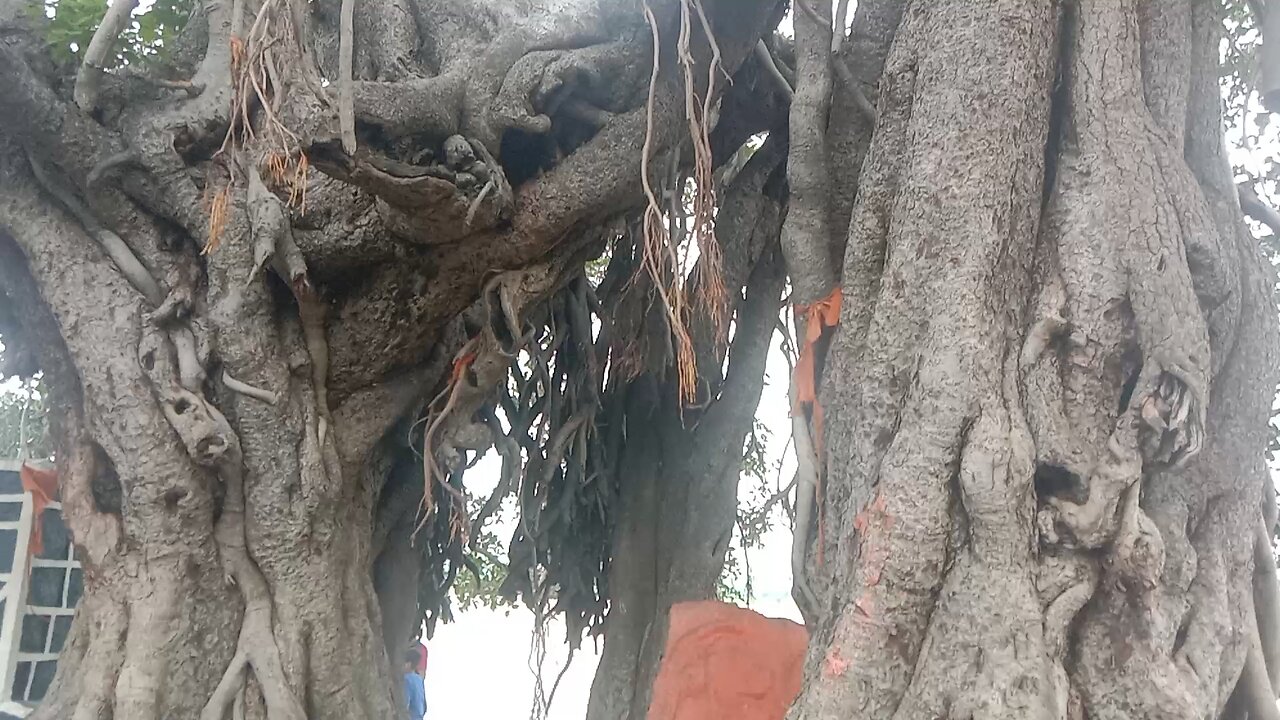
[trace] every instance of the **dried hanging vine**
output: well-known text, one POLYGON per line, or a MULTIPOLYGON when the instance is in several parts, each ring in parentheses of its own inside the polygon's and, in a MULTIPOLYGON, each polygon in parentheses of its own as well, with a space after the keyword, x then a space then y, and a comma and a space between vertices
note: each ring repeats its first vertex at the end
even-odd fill
MULTIPOLYGON (((720 51, 700 0, 681 0, 680 30, 677 42, 677 56, 683 79, 686 119, 692 146, 693 164, 691 215, 676 220, 664 216, 663 205, 652 184, 651 167, 653 155, 654 113, 661 68, 661 37, 656 17, 646 1, 643 10, 652 34, 653 60, 647 104, 647 130, 641 159, 643 188, 647 203, 643 216, 643 269, 653 284, 658 300, 671 328, 675 349, 680 398, 688 404, 697 399, 697 370, 693 342, 687 327, 690 308, 685 286, 689 253, 679 238, 691 236, 702 259, 702 306, 714 322, 720 341, 728 335, 727 296, 721 272, 721 251, 715 235, 715 192, 710 136, 717 78, 723 71, 720 61, 720 51), (712 53, 707 76, 707 85, 699 100, 695 75, 696 62, 691 50, 695 13, 712 53)), ((683 205, 685 184, 682 180, 663 189, 674 196, 673 205, 683 205)))

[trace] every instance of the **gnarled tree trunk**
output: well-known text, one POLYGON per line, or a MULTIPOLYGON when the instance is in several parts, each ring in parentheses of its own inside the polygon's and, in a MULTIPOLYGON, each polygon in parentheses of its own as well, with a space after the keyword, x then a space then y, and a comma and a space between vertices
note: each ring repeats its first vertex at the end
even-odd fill
MULTIPOLYGON (((1271 273, 1242 219, 1223 145, 1216 55, 1222 27, 1215 2, 1108 0, 915 3, 905 5, 879 85, 878 118, 842 255, 843 313, 825 366, 825 524, 808 549, 809 581, 819 599, 803 691, 790 718, 1275 718, 1275 648, 1257 629, 1274 627, 1275 603, 1255 604, 1254 596, 1274 598, 1274 573, 1255 573, 1255 559, 1271 562, 1263 534, 1266 430, 1279 355, 1271 273)), ((826 50, 800 13, 797 22, 798 55, 826 50)), ((798 151, 795 110, 790 174, 814 168, 798 151)), ((805 73, 798 85, 822 84, 823 66, 805 73)), ((792 262, 791 275, 823 278, 792 262)), ((817 242, 802 231, 783 243, 817 242)))

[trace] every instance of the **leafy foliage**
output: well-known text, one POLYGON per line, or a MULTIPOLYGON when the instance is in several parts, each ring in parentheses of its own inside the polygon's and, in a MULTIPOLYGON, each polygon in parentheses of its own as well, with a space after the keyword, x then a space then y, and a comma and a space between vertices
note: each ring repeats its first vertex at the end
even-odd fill
MULTIPOLYGON (((500 590, 507 573, 507 566, 499 559, 506 551, 505 544, 491 528, 483 528, 474 540, 474 546, 467 551, 468 568, 459 575, 451 589, 459 609, 464 610, 482 607, 490 609, 504 608, 508 610, 515 607, 514 600, 503 595, 500 590)), ((474 501, 470 514, 474 518, 480 511, 480 501, 474 501)))
MULTIPOLYGON (((144 10, 135 10, 130 25, 126 27, 117 43, 110 70, 128 65, 137 65, 160 56, 167 45, 185 25, 192 11, 193 0, 157 0, 144 10)), ((52 55, 58 62, 70 65, 76 63, 92 38, 104 15, 107 5, 101 0, 45 0, 44 5, 33 5, 37 14, 46 19, 44 33, 52 55)))
POLYGON ((47 395, 39 379, 22 383, 14 389, 0 392, 0 458, 30 457, 35 458, 48 458, 52 456, 52 448, 48 434, 48 420, 47 395))

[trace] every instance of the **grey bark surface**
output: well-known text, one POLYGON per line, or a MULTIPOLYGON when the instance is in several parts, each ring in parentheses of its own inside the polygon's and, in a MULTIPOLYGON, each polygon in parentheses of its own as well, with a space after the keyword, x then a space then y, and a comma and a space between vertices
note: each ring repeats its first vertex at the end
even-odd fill
MULTIPOLYGON (((588 356, 593 313, 609 321, 609 384, 553 435, 522 447, 503 437, 505 488, 553 525, 563 509, 537 506, 567 456, 599 431, 612 439, 607 577, 605 649, 590 702, 590 720, 637 720, 646 712, 673 602, 712 597, 732 528, 743 442, 760 394, 765 357, 788 276, 796 304, 843 292, 839 330, 821 359, 826 480, 814 484, 794 566, 806 574, 813 639, 793 719, 915 718, 1271 718, 1280 670, 1280 611, 1262 522, 1275 523, 1262 450, 1280 356, 1271 275, 1244 223, 1224 147, 1218 83, 1221 18, 1211 0, 863 0, 837 40, 822 0, 799 6, 794 49, 772 33, 786 5, 775 0, 415 0, 202 2, 175 44, 171 69, 191 84, 139 83, 96 65, 116 41, 117 8, 75 85, 66 82, 22 2, 0 1, 0 298, 52 383, 63 503, 85 567, 85 594, 52 688, 34 718, 383 719, 399 714, 394 668, 433 588, 448 587, 416 537, 422 505, 450 493, 467 460, 493 443, 495 397, 544 316, 564 321, 566 291, 588 356), (687 277, 690 293, 724 282, 735 333, 696 311, 686 319, 697 362, 697 406, 677 407, 671 333, 638 274, 612 278, 617 296, 592 303, 581 265, 607 243, 619 259, 643 206, 640 147, 672 206, 690 171, 688 106, 710 108, 710 162, 718 179, 720 268, 702 262, 687 277), (681 14, 698 21, 681 68, 681 14), (764 131, 770 138, 743 164, 745 142, 764 131)), ((533 535, 511 543, 512 566, 543 549, 533 535)))
POLYGON ((1255 572, 1255 528, 1263 522, 1265 429, 1276 379, 1278 340, 1271 271, 1244 226, 1223 147, 1215 52, 1222 28, 1214 3, 1080 2, 909 3, 879 82, 879 119, 859 181, 844 263, 844 313, 827 362, 823 399, 829 411, 826 564, 813 568, 825 593, 793 718, 1271 718, 1276 690, 1269 679, 1274 609, 1254 600, 1274 595, 1273 572, 1255 572))

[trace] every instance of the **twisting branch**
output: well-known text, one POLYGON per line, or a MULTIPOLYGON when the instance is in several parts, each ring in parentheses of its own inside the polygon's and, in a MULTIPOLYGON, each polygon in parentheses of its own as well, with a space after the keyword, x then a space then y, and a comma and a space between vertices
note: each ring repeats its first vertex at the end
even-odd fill
POLYGON ((130 284, 142 294, 153 307, 159 307, 164 299, 164 294, 150 273, 127 245, 119 236, 103 227, 89 209, 67 189, 58 182, 33 154, 28 153, 28 159, 34 176, 41 186, 67 209, 102 248, 130 284))
POLYGON ((795 91, 791 84, 780 70, 767 44, 761 39, 757 44, 754 51, 758 61, 790 103, 795 91))
POLYGON ((105 64, 121 32, 125 29, 133 11, 138 6, 138 0, 115 0, 110 6, 85 51, 84 58, 76 78, 73 95, 76 104, 84 113, 92 112, 96 107, 102 76, 106 71, 105 64))

